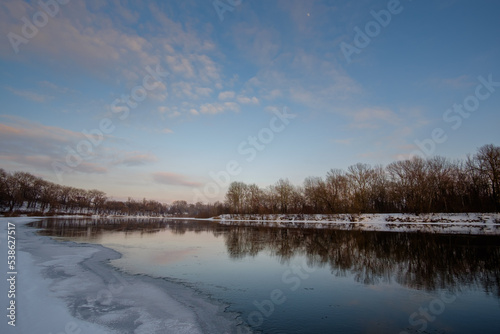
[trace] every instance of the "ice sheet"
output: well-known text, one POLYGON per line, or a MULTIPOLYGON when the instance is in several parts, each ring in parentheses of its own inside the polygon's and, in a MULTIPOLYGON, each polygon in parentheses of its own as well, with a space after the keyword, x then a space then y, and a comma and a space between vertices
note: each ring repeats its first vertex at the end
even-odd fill
MULTIPOLYGON (((7 254, 6 230, 7 222, 16 223, 17 253, 17 319, 15 327, 8 325, 5 314, 0 325, 0 333, 50 333, 54 334, 113 333, 191 333, 238 333, 237 326, 239 321, 237 315, 223 312, 226 306, 204 298, 185 286, 164 280, 143 276, 133 276, 117 271, 107 263, 108 260, 120 257, 119 253, 98 245, 56 241, 46 237, 35 235, 33 230, 25 225, 29 218, 0 218, 0 246, 2 254, 7 254)), ((7 305, 7 282, 5 278, 0 285, 2 305, 7 305)), ((1 271, 7 273, 6 259, 1 261, 1 271)))

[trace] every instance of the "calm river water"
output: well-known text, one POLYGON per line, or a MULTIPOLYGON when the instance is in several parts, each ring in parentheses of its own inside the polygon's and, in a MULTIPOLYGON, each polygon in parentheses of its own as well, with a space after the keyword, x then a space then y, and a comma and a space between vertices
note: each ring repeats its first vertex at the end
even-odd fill
POLYGON ((132 274, 140 274, 169 279, 193 287, 201 293, 231 305, 228 310, 241 313, 241 317, 259 333, 281 334, 310 333, 500 333, 500 236, 440 235, 417 233, 374 232, 230 226, 204 221, 142 219, 138 220, 46 219, 32 225, 45 228, 41 233, 75 241, 101 244, 123 253, 123 258, 111 262, 115 267, 132 274))

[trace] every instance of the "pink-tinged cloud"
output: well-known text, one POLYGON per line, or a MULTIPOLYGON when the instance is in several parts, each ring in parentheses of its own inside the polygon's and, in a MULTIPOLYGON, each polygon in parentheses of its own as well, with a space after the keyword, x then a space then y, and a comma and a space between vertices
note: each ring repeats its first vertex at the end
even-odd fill
POLYGON ((237 97, 237 101, 242 104, 259 104, 259 99, 256 97, 255 96, 250 98, 251 97, 248 97, 240 95, 240 96, 237 97))
POLYGON ((240 112, 240 108, 238 104, 234 102, 225 102, 223 103, 206 103, 202 105, 201 105, 199 110, 201 114, 216 114, 223 113, 226 111, 240 112))
POLYGON ((158 183, 168 185, 176 186, 199 187, 203 184, 199 182, 190 181, 185 175, 169 172, 157 172, 152 174, 153 180, 158 183))
POLYGON ((43 124, 16 117, 8 116, 3 117, 9 119, 14 122, 9 123, 11 124, 0 123, 0 140, 5 141, 14 142, 19 140, 23 141, 29 141, 29 144, 34 144, 43 142, 47 144, 52 144, 56 143, 60 145, 64 144, 68 144, 74 141, 85 138, 82 133, 72 131, 57 127, 43 125, 43 124))
MULTIPOLYGON (((46 170, 53 171, 53 163, 57 162, 63 166, 68 166, 67 160, 79 143, 89 140, 81 133, 54 126, 50 126, 13 116, 0 116, 0 121, 4 119, 9 122, 0 123, 0 161, 7 163, 15 169, 35 168, 39 170, 46 170)), ((91 153, 83 158, 77 165, 67 169, 73 171, 92 174, 102 174, 108 172, 108 167, 117 166, 133 167, 156 162, 158 159, 153 153, 137 151, 125 151, 109 145, 116 144, 116 140, 110 140, 114 137, 105 136, 99 145, 93 145, 91 153)))
MULTIPOLYGON (((53 172, 52 164, 57 162, 61 166, 67 167, 64 162, 65 161, 55 159, 47 156, 37 155, 26 155, 18 154, 16 155, 0 155, 0 159, 3 163, 11 165, 15 169, 20 167, 24 168, 28 166, 37 170, 37 171, 46 170, 53 172)), ((73 168, 65 168, 64 171, 66 173, 79 172, 87 174, 105 174, 109 171, 106 167, 97 163, 87 162, 84 161, 73 168)))
POLYGON ((224 100, 233 99, 235 96, 235 92, 233 91, 224 91, 219 93, 218 98, 220 100, 224 100))
POLYGON ((52 99, 54 98, 51 96, 46 95, 37 93, 31 91, 14 89, 15 88, 9 87, 5 87, 5 90, 6 89, 12 93, 25 99, 40 103, 46 102, 52 99))
MULTIPOLYGON (((40 123, 30 121, 22 118, 10 116, 4 116, 0 118, 6 119, 10 123, 0 123, 0 161, 8 165, 13 169, 35 169, 38 171, 47 171, 54 172, 53 163, 58 163, 62 166, 66 167, 67 147, 75 147, 76 143, 86 138, 81 133, 72 131, 57 127, 44 125, 40 123)), ((65 172, 80 172, 90 174, 102 174, 107 173, 107 169, 102 161, 81 161, 78 165, 71 168, 66 168, 65 172)))
POLYGON ((462 75, 454 78, 448 78, 436 79, 432 80, 434 84, 440 88, 457 89, 464 89, 468 88, 473 87, 477 84, 476 83, 474 79, 466 75, 462 75))
POLYGON ((64 161, 67 152, 64 147, 73 146, 85 137, 80 133, 53 126, 48 126, 17 117, 7 116, 2 116, 0 120, 5 119, 10 121, 7 123, 0 123, 0 153, 5 156, 9 156, 11 162, 15 156, 17 161, 21 165, 26 164, 31 167, 33 165, 26 159, 32 156, 34 162, 40 162, 39 157, 46 157, 48 165, 43 169, 50 169, 51 161, 58 160, 64 161))
POLYGON ((375 129, 381 127, 382 124, 388 124, 395 125, 399 123, 400 119, 398 115, 390 109, 384 108, 376 108, 366 108, 352 112, 352 116, 354 121, 351 125, 352 128, 361 129, 375 129))
POLYGON ((113 161, 113 165, 123 165, 128 167, 146 165, 144 164, 150 163, 157 162, 158 158, 154 155, 150 153, 145 153, 137 151, 127 152, 113 161))

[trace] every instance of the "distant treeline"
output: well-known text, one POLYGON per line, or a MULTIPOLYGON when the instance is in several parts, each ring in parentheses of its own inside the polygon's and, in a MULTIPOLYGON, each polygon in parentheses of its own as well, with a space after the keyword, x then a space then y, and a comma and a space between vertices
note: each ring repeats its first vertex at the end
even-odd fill
POLYGON ((253 184, 248 185, 241 182, 232 182, 226 194, 226 204, 231 212, 236 214, 297 213, 321 213, 325 214, 344 213, 387 213, 391 212, 414 213, 447 212, 500 212, 500 146, 486 145, 479 148, 475 156, 468 156, 465 161, 451 161, 442 157, 434 157, 428 159, 416 158, 394 162, 385 167, 359 163, 348 167, 347 171, 336 169, 330 170, 325 177, 308 177, 300 187, 294 186, 286 179, 282 179, 264 190, 253 184))
POLYGON ((223 202, 189 204, 185 201, 175 201, 169 205, 153 200, 138 201, 130 198, 126 201, 109 200, 104 192, 97 190, 88 190, 59 185, 25 172, 10 173, 0 168, 0 209, 12 213, 16 211, 45 214, 67 213, 72 214, 131 215, 163 216, 167 215, 201 217, 209 217, 227 213, 240 214, 294 214, 379 213, 397 212, 408 213, 453 212, 500 212, 500 146, 486 145, 464 161, 451 161, 440 156, 427 159, 416 158, 394 162, 385 167, 359 163, 348 167, 347 171, 336 169, 330 170, 325 177, 307 177, 302 186, 295 186, 287 179, 281 179, 273 185, 263 189, 256 185, 233 181, 230 185, 223 202))
POLYGON ((163 216, 169 215, 197 217, 205 217, 222 214, 224 209, 222 203, 210 204, 189 204, 185 201, 175 201, 170 205, 153 200, 135 200, 129 197, 127 201, 110 200, 103 191, 95 190, 88 190, 55 184, 26 172, 16 172, 10 173, 0 168, 0 211, 8 214, 21 213, 26 213, 34 215, 77 214, 89 215, 93 214, 106 215, 163 216))
POLYGON ((20 211, 20 212, 43 213, 94 214, 105 212, 117 213, 123 210, 128 204, 129 213, 136 213, 142 211, 153 210, 157 210, 160 203, 152 201, 138 202, 130 200, 126 202, 110 201, 104 192, 97 190, 87 190, 67 186, 63 186, 50 182, 26 172, 19 172, 9 173, 0 168, 0 207, 9 212, 20 211))

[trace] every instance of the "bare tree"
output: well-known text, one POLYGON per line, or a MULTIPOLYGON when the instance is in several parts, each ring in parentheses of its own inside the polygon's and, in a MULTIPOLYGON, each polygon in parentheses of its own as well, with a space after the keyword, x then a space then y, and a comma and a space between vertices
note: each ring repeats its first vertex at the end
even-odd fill
POLYGON ((91 190, 87 193, 90 199, 90 203, 93 209, 95 214, 99 213, 99 211, 103 210, 106 202, 107 198, 106 194, 102 191, 97 190, 93 189, 95 190, 91 190))
POLYGON ((326 191, 326 187, 325 183, 322 178, 318 177, 307 177, 304 182, 303 189, 305 204, 309 213, 325 213, 325 205, 326 191))
POLYGON ((485 145, 479 148, 478 152, 475 157, 477 161, 477 166, 482 174, 486 176, 489 181, 489 186, 491 190, 491 199, 495 210, 500 211, 500 198, 499 194, 500 190, 500 147, 489 144, 490 145, 485 145))
POLYGON ((230 183, 228 190, 226 194, 226 202, 228 203, 229 207, 233 209, 235 213, 239 214, 242 213, 245 207, 245 202, 247 191, 247 185, 242 182, 235 182, 230 183))
POLYGON ((170 209, 170 213, 177 215, 182 215, 187 211, 188 205, 186 201, 182 200, 180 201, 174 201, 171 206, 170 209))
POLYGON ((351 191, 348 177, 345 172, 339 169, 331 169, 327 174, 325 183, 324 202, 326 206, 329 213, 336 213, 347 212, 352 201, 351 191))
POLYGON ((273 185, 270 185, 264 192, 263 199, 264 201, 265 213, 276 213, 280 212, 279 209, 279 200, 277 192, 275 190, 273 185))
POLYGON ((294 188, 288 179, 280 179, 276 184, 272 186, 272 192, 274 192, 276 196, 279 208, 280 213, 288 213, 289 207, 292 203, 294 188))
POLYGON ((366 212, 370 211, 369 205, 369 198, 370 190, 373 178, 373 171, 370 165, 361 163, 357 163, 348 167, 348 177, 350 184, 354 196, 354 210, 360 212, 366 212))
POLYGON ((258 214, 262 213, 264 202, 264 194, 263 190, 259 188, 256 184, 250 184, 247 188, 246 196, 246 200, 245 200, 247 208, 246 211, 247 213, 258 214))
POLYGON ((453 170, 452 165, 445 157, 434 157, 427 160, 428 176, 428 187, 429 193, 427 207, 426 211, 429 212, 433 211, 448 212, 456 199, 456 189, 453 176, 452 175, 453 170))
POLYGON ((399 206, 402 212, 412 212, 416 213, 425 212, 428 207, 429 198, 430 194, 429 187, 429 182, 427 172, 427 164, 424 159, 417 157, 411 160, 397 161, 388 165, 387 169, 393 183, 394 199, 397 203, 399 200, 399 206))
POLYGON ((383 166, 380 165, 373 167, 372 172, 371 183, 369 191, 369 206, 373 212, 386 212, 395 211, 390 200, 390 183, 388 178, 388 174, 386 170, 383 166))
POLYGON ((0 168, 0 207, 8 206, 10 202, 9 203, 10 197, 10 191, 8 187, 9 185, 8 183, 9 175, 4 169, 0 168))

